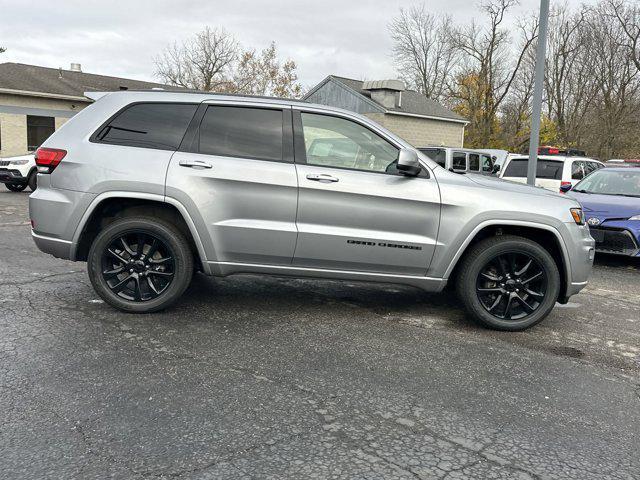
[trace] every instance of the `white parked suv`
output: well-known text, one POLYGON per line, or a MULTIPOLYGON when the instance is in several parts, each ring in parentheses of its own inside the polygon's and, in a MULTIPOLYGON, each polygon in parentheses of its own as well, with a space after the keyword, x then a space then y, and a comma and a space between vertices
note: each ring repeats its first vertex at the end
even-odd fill
MULTIPOLYGON (((587 175, 596 170, 605 167, 604 163, 591 158, 560 155, 539 155, 535 185, 556 192, 561 192, 561 186, 568 185, 574 186, 587 175)), ((528 156, 509 155, 500 169, 499 177, 504 179, 522 183, 527 183, 528 156)))
POLYGON ((27 154, 21 156, 0 158, 0 183, 4 183, 7 189, 11 191, 18 192, 25 190, 27 186, 34 192, 37 185, 37 171, 34 154, 27 154))

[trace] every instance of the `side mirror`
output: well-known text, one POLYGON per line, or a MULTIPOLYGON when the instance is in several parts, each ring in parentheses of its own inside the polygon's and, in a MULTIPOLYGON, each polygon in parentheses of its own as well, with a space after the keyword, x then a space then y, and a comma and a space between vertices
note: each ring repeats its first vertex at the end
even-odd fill
POLYGON ((408 149, 402 148, 399 153, 397 164, 397 170, 402 174, 409 176, 417 176, 420 172, 422 168, 419 162, 417 154, 415 151, 408 149))
POLYGON ((565 183, 567 184, 562 184, 560 187, 560 192, 565 193, 566 193, 572 189, 572 184, 570 183, 565 183))
POLYGON ((501 168, 501 165, 495 165, 495 163, 492 169, 492 173, 495 174, 499 172, 501 168))

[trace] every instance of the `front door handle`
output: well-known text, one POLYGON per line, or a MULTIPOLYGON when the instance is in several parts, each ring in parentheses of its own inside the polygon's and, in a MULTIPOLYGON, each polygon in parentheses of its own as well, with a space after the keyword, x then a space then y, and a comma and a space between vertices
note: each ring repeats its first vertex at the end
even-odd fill
POLYGON ((307 174, 306 177, 308 180, 317 181, 323 183, 330 183, 337 182, 340 180, 339 179, 330 175, 326 174, 307 174))
POLYGON ((182 166, 192 168, 197 168, 208 169, 212 168, 212 166, 210 162, 204 160, 190 159, 182 159, 184 160, 180 160, 179 165, 182 166))

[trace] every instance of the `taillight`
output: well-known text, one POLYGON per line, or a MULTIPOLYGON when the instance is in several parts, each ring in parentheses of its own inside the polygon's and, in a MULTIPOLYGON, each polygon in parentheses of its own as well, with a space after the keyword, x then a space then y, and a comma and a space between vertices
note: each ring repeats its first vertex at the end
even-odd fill
POLYGON ((563 194, 566 193, 566 192, 562 190, 562 187, 564 187, 572 185, 572 183, 570 182, 565 181, 561 181, 560 190, 559 192, 563 194))
POLYGON ((58 165, 66 155, 66 150, 49 148, 39 148, 35 154, 35 161, 38 168, 38 173, 48 174, 52 172, 58 165))

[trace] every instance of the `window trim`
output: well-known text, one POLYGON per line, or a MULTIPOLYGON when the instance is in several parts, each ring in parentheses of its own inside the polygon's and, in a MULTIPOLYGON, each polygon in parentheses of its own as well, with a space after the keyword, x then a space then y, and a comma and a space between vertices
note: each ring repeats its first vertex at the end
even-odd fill
POLYGON ((293 132, 291 113, 291 108, 285 105, 239 102, 232 102, 223 100, 219 102, 211 101, 205 101, 200 104, 188 127, 182 142, 177 151, 187 153, 192 153, 211 157, 228 158, 234 158, 268 162, 283 163, 294 163, 294 155, 293 132), (274 110, 280 110, 282 113, 283 124, 282 147, 282 159, 280 160, 227 155, 223 156, 202 152, 199 151, 199 144, 201 124, 209 107, 229 107, 274 110))
POLYGON ((303 126, 301 116, 302 113, 327 116, 337 118, 355 123, 368 130, 390 144, 399 151, 404 147, 393 141, 386 136, 367 125, 363 122, 351 117, 331 112, 320 111, 312 109, 298 108, 292 108, 293 122, 294 154, 294 160, 296 164, 307 165, 313 167, 334 169, 364 173, 388 175, 396 177, 419 178, 430 178, 430 174, 426 165, 420 162, 422 167, 418 177, 413 177, 407 176, 400 173, 391 173, 387 172, 345 167, 326 165, 317 165, 307 163, 303 126))
POLYGON ((187 128, 177 148, 168 148, 133 145, 122 144, 103 141, 102 139, 98 138, 107 126, 117 117, 126 110, 131 107, 142 104, 184 105, 192 105, 197 107, 194 113, 194 118, 198 113, 198 109, 201 103, 195 102, 179 102, 173 101, 169 102, 157 101, 137 101, 135 102, 128 103, 119 109, 104 122, 93 132, 89 138, 89 142, 99 144, 125 147, 167 151, 178 151, 188 132, 193 118, 191 120, 188 124, 187 128))

